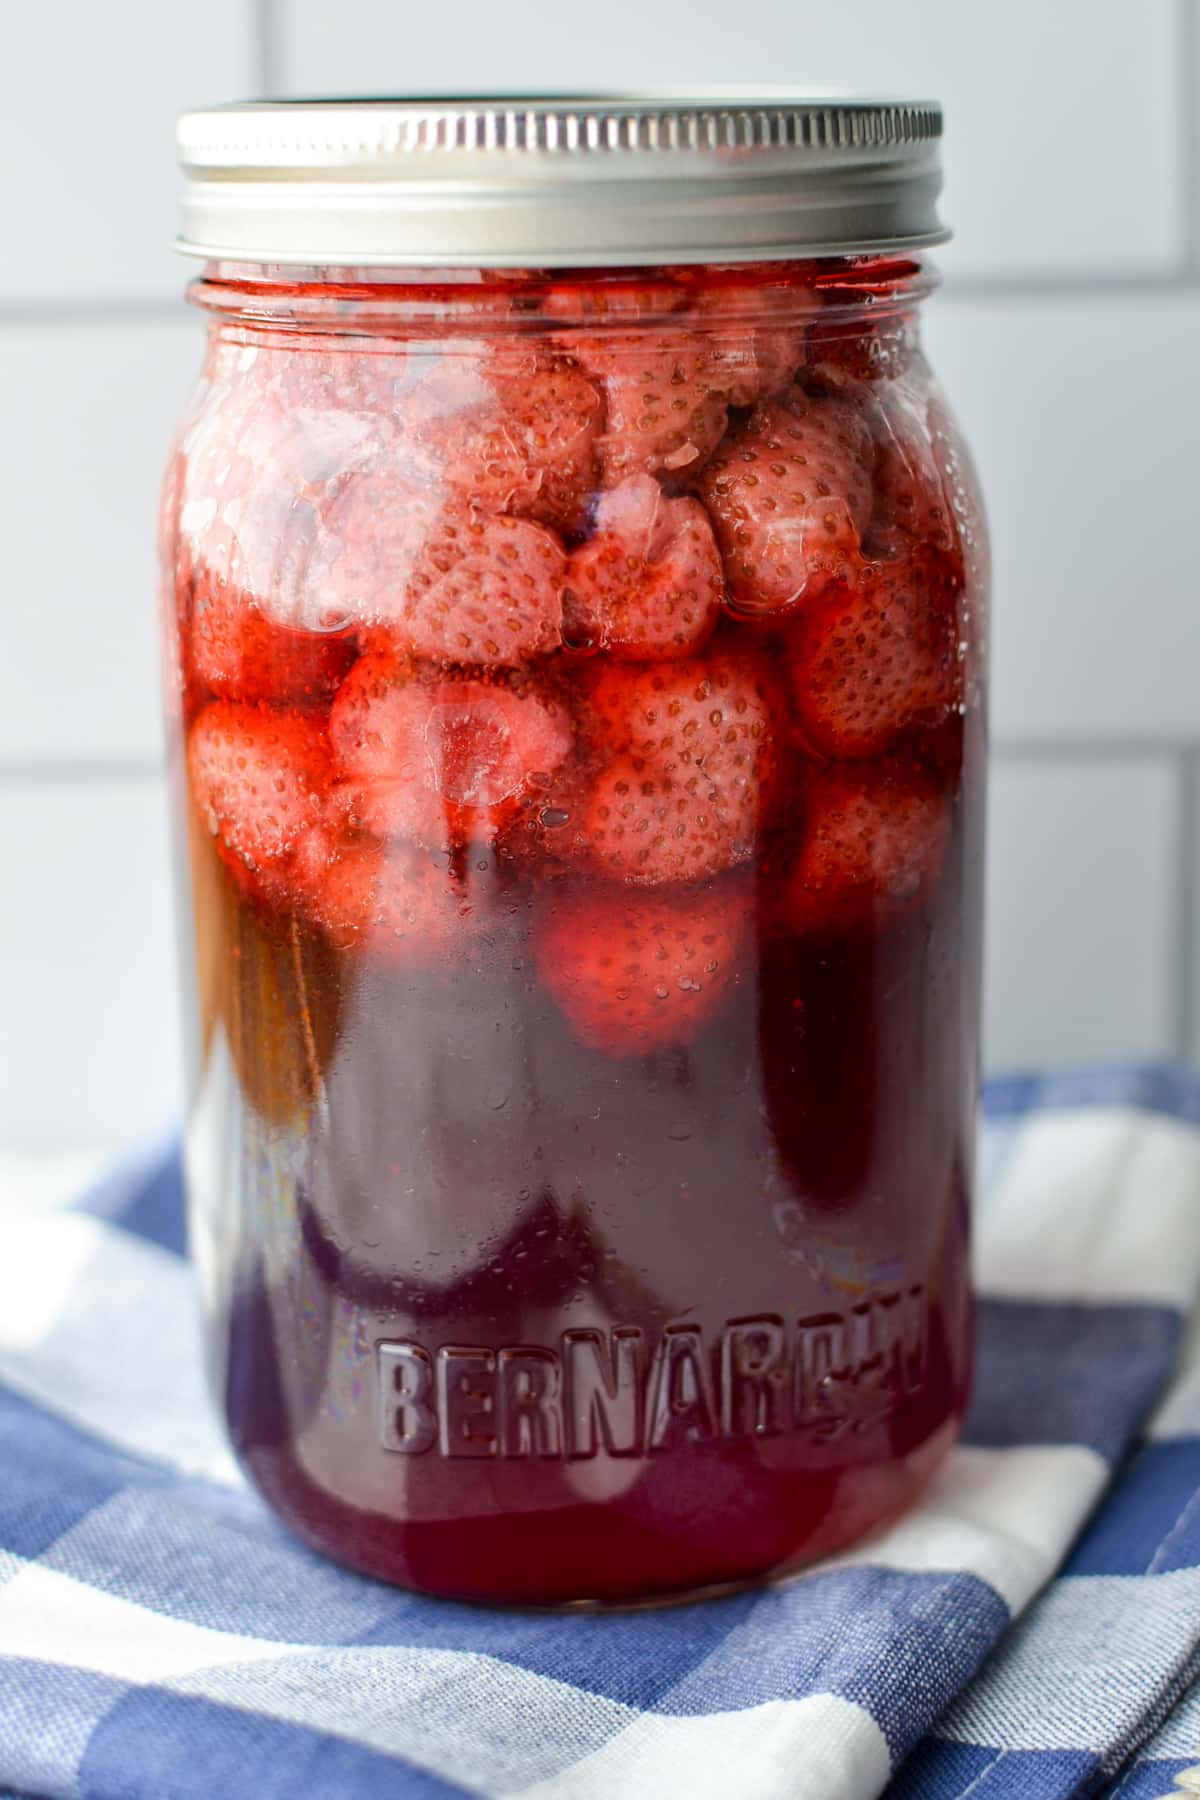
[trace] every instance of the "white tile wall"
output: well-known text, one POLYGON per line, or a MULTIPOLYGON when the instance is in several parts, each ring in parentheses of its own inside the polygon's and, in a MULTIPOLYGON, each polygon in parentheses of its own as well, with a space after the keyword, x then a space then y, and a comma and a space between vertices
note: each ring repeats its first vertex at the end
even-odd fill
POLYGON ((740 0, 609 0, 607 5, 459 0, 451 12, 359 0, 212 0, 201 10, 138 0, 65 0, 5 18, 0 174, 6 250, 0 276, 0 539, 5 547, 0 720, 0 1146, 112 1144, 155 1125, 178 1101, 174 985, 155 691, 151 516, 163 445, 196 357, 197 330, 175 301, 185 274, 164 247, 174 227, 170 120, 179 106, 245 93, 522 86, 788 82, 938 94, 948 104, 948 209, 960 236, 943 258, 949 284, 930 321, 929 342, 976 446, 991 499, 998 559, 995 711, 999 742, 991 831, 987 1052, 992 1067, 1185 1050, 1199 1059, 1200 727, 1196 481, 1200 458, 1200 157, 1199 0, 1012 0, 1001 10, 976 0, 740 0))
POLYGON ((1127 762, 1119 753, 1090 761, 999 758, 991 785, 988 878, 989 921, 997 927, 987 939, 985 996, 989 1017, 989 1054, 996 1065, 1079 1062, 1118 1055, 1143 1056, 1170 1053, 1177 1006, 1170 959, 1162 953, 1176 927, 1175 836, 1179 813, 1179 780, 1173 760, 1162 756, 1127 762))
POLYGON ((130 303, 174 297, 180 277, 168 247, 174 234, 173 132, 175 115, 186 106, 242 96, 256 86, 254 16, 246 0, 204 0, 204 4, 180 5, 157 0, 70 0, 63 6, 19 5, 3 9, 3 103, 0 107, 0 175, 5 241, 1 299, 6 305, 78 309, 90 303, 130 303))
POLYGON ((283 92, 456 91, 579 86, 602 89, 779 84, 938 96, 948 108, 952 174, 948 197, 959 235, 946 264, 978 276, 1165 269, 1181 249, 1178 86, 1175 0, 1007 0, 1003 8, 972 0, 683 0, 609 0, 550 6, 543 0, 457 0, 453 8, 388 6, 377 0, 289 0, 280 59, 283 92))
POLYGON ((103 783, 29 779, 0 786, 0 841, 7 847, 0 891, 0 990, 4 995, 4 1029, 0 1034, 0 1143, 19 1146, 112 1144, 162 1126, 177 1110, 180 1068, 177 996, 167 863, 167 824, 159 775, 103 783))
POLYGON ((156 505, 167 445, 197 367, 203 337, 200 321, 180 307, 179 318, 128 321, 115 314, 97 321, 13 326, 0 334, 0 415, 24 422, 21 431, 0 433, 0 489, 5 506, 5 641, 15 663, 30 679, 10 684, 0 715, 0 758, 15 762, 153 758, 160 753, 159 663, 154 594, 156 505))
POLYGON ((997 604, 994 627, 995 725, 1000 739, 1188 736, 1200 733, 1200 570, 1196 496, 1200 461, 1200 286, 1132 293, 1075 291, 1044 297, 1035 289, 998 299, 956 297, 952 288, 930 306, 929 348, 978 458, 992 520, 997 604))

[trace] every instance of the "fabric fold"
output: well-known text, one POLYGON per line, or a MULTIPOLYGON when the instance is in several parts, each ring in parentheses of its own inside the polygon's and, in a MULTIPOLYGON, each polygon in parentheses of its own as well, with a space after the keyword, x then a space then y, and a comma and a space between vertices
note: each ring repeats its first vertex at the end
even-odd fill
POLYGON ((6 1215, 10 1251, 0 1277, 0 1793, 138 1800, 477 1795, 503 1800, 653 1800, 678 1791, 692 1800, 945 1800, 1049 1800, 1100 1793, 1155 1800, 1200 1753, 1200 1337, 1193 1328, 1174 1376, 1200 1284, 1200 1084, 1174 1070, 1139 1068, 998 1084, 988 1095, 978 1235, 979 1375, 964 1437, 917 1507, 882 1535, 782 1585, 670 1610, 567 1616, 469 1608, 401 1593, 334 1567, 292 1541, 240 1479, 204 1395, 191 1277, 182 1257, 180 1167, 172 1146, 128 1161, 80 1205, 6 1215))

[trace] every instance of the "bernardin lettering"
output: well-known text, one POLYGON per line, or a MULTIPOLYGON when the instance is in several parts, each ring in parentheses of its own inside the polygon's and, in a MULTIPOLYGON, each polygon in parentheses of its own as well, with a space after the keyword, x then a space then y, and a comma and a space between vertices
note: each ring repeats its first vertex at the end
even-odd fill
POLYGON ((379 1444, 387 1451, 411 1455, 435 1451, 443 1457, 555 1458, 631 1457, 717 1441, 806 1433, 818 1440, 833 1440, 877 1426, 926 1384, 928 1349, 928 1302, 922 1286, 914 1285, 866 1296, 850 1308, 787 1319, 777 1313, 736 1317, 709 1336, 692 1323, 672 1323, 654 1337, 633 1326, 568 1330, 556 1348, 521 1344, 497 1348, 456 1344, 432 1347, 410 1340, 386 1340, 377 1344, 379 1444))
POLYGON ((643 1434, 642 1333, 639 1329, 619 1326, 606 1333, 593 1329, 569 1330, 563 1334, 564 1418, 568 1456, 587 1459, 602 1449, 612 1456, 639 1455, 643 1434))

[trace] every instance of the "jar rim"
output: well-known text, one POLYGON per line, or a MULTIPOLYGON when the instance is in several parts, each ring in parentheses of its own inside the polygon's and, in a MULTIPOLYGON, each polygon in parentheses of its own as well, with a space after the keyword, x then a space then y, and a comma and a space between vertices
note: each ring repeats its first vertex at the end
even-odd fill
POLYGON ((939 216, 941 112, 937 103, 767 90, 752 94, 412 97, 241 102, 182 115, 178 128, 179 157, 186 177, 178 249, 206 259, 290 265, 330 262, 365 266, 510 268, 691 263, 915 251, 947 240, 939 216))

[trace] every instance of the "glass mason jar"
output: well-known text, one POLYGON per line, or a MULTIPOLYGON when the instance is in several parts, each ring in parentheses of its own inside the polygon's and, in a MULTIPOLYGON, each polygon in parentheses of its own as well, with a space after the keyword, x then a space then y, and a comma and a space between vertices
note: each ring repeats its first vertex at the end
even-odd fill
POLYGON ((208 318, 208 357, 169 464, 162 527, 168 680, 188 943, 194 942, 187 1178, 217 1389, 241 1463, 278 1513, 310 1543, 370 1574, 438 1594, 519 1602, 628 1601, 762 1578, 835 1550, 904 1509, 948 1450, 963 1414, 971 1361, 967 1238, 977 1074, 987 544, 969 460, 920 349, 916 311, 934 283, 921 251, 937 240, 935 111, 798 102, 752 108, 471 103, 249 107, 185 120, 187 247, 207 258, 191 296, 208 318))

